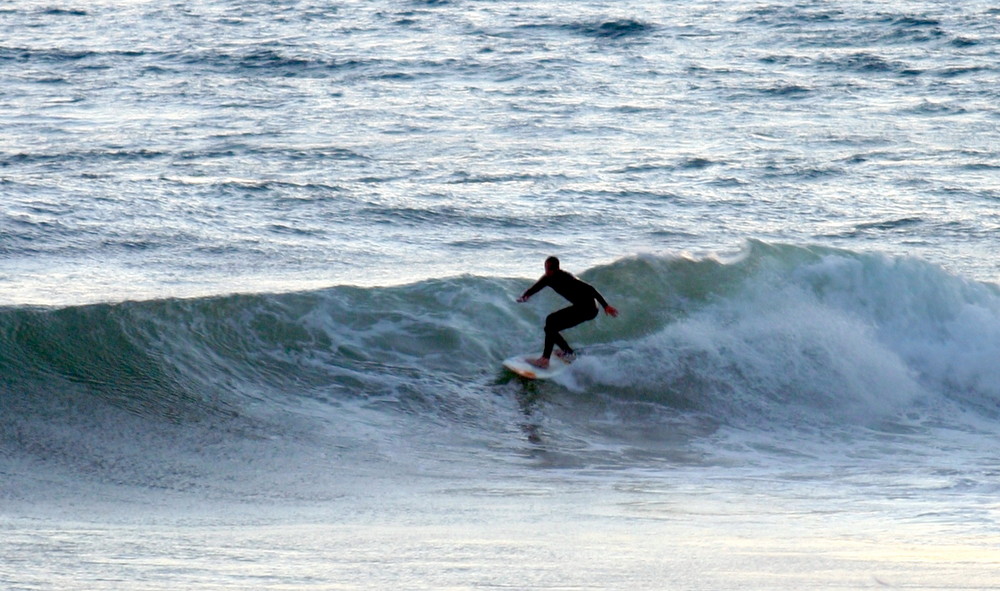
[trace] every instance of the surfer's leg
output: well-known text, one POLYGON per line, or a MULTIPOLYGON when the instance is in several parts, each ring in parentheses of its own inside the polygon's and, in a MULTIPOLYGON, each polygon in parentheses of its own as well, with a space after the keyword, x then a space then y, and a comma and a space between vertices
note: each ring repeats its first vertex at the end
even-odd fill
POLYGON ((559 332, 573 327, 583 322, 593 319, 597 314, 597 309, 584 306, 574 306, 562 309, 549 315, 546 320, 545 331, 545 346, 542 358, 549 359, 555 346, 558 346, 565 354, 572 354, 573 350, 559 332))
POLYGON ((563 351, 572 352, 568 344, 558 331, 551 330, 547 324, 545 332, 545 340, 544 349, 542 357, 545 359, 549 359, 551 357, 554 347, 557 346, 563 351))
POLYGON ((575 316, 573 307, 571 307, 559 310, 548 315, 545 326, 545 340, 544 351, 542 357, 546 359, 550 358, 555 346, 559 346, 561 350, 565 351, 569 346, 565 340, 558 332, 570 326, 576 325, 572 321, 575 316))

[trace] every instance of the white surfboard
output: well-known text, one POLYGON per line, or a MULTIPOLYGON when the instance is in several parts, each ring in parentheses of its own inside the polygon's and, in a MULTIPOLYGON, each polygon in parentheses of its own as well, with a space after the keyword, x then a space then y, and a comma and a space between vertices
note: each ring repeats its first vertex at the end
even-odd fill
POLYGON ((537 358, 537 355, 523 354, 506 359, 502 362, 504 366, 516 374, 525 378, 532 379, 549 379, 557 375, 569 367, 569 364, 558 357, 554 355, 550 360, 549 367, 545 369, 534 366, 527 361, 528 359, 537 358))

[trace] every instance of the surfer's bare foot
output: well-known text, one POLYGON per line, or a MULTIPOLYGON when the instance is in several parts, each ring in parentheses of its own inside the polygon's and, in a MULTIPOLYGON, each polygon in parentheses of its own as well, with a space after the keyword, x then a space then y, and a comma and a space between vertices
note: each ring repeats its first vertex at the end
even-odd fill
POLYGON ((541 357, 536 359, 528 359, 527 362, 532 365, 539 368, 543 369, 547 369, 549 366, 549 358, 541 357))

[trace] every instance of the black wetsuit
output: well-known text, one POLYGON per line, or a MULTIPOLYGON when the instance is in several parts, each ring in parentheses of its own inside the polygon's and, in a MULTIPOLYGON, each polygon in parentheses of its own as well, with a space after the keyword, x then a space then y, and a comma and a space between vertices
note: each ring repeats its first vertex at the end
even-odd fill
POLYGON ((563 270, 557 270, 544 276, 524 293, 522 297, 528 298, 546 287, 550 287, 557 293, 571 302, 571 306, 554 312, 547 317, 545 327, 545 341, 543 357, 547 359, 551 356, 554 346, 559 346, 562 351, 570 355, 573 351, 559 332, 595 318, 599 311, 595 302, 606 308, 609 304, 594 287, 563 270))

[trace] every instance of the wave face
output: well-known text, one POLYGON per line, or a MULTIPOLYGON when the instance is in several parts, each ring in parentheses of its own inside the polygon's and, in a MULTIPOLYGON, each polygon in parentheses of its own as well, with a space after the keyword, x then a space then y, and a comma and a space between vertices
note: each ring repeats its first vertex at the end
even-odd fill
POLYGON ((370 446, 374 428, 385 438, 428 436, 428 424, 465 438, 423 442, 427 445, 480 445, 483 437, 518 431, 517 421, 540 421, 551 439, 629 438, 640 421, 651 445, 659 445, 679 428, 697 438, 706 422, 773 434, 825 425, 865 425, 949 407, 987 420, 1000 416, 1000 293, 995 285, 973 282, 916 259, 753 242, 735 259, 635 256, 581 274, 622 310, 620 319, 602 318, 566 333, 585 353, 559 383, 523 384, 497 368, 505 356, 539 347, 544 314, 562 304, 554 296, 540 295, 524 306, 513 302, 528 281, 464 276, 385 288, 336 287, 300 293, 247 295, 50 308, 8 307, 0 311, 1 444, 11 457, 58 458, 71 465, 82 452, 91 470, 104 457, 138 446, 132 462, 152 448, 194 436, 188 450, 197 455, 221 440, 266 440, 309 433, 298 423, 320 420, 346 450, 370 446))

